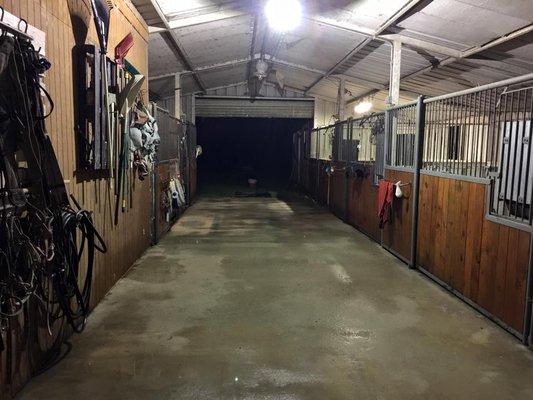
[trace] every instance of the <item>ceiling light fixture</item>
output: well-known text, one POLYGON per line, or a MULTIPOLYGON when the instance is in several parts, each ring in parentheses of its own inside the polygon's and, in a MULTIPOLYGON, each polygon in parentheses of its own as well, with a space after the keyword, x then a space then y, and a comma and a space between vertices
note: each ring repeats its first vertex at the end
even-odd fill
POLYGON ((281 32, 287 32, 293 30, 301 23, 302 17, 302 8, 300 2, 297 0, 269 0, 265 8, 265 12, 269 22, 269 25, 275 30, 281 32))
POLYGON ((358 114, 364 114, 368 112, 372 109, 373 105, 371 102, 367 101, 363 101, 354 106, 354 111, 358 114))

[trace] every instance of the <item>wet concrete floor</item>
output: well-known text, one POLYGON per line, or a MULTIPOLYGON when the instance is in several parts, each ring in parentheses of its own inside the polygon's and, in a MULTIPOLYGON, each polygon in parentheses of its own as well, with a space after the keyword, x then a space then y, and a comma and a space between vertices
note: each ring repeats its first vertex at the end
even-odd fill
POLYGON ((84 334, 73 338, 73 350, 59 365, 33 380, 21 394, 20 399, 161 399, 277 399, 356 400, 407 399, 533 399, 533 353, 520 345, 517 340, 401 262, 349 226, 305 200, 205 198, 197 202, 162 241, 143 256, 94 311, 84 334))

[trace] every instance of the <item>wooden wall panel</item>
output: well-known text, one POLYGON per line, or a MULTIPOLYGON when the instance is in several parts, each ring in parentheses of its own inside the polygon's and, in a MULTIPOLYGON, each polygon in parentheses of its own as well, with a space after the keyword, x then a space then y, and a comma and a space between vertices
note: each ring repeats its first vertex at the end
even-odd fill
POLYGON ((169 201, 167 194, 169 188, 171 177, 171 166, 169 162, 156 165, 155 202, 155 218, 157 226, 157 240, 163 236, 170 229, 170 223, 167 219, 167 209, 164 204, 169 201))
POLYGON ((195 159, 191 159, 190 166, 190 200, 192 204, 192 202, 196 196, 198 191, 198 171, 196 159, 194 158, 195 159))
MULTIPOLYGON (((93 216, 95 225, 105 239, 108 246, 108 254, 97 254, 95 261, 94 279, 92 303, 93 307, 103 298, 111 287, 127 270, 149 245, 150 193, 150 181, 139 182, 132 177, 132 194, 129 200, 130 208, 120 216, 117 227, 112 222, 112 212, 114 200, 109 196, 107 180, 97 177, 87 179, 76 172, 74 84, 72 52, 75 44, 70 10, 84 10, 91 2, 82 0, 0 0, 0 5, 13 14, 23 18, 46 33, 46 57, 52 62, 52 67, 45 77, 45 85, 55 103, 55 110, 47 122, 47 127, 69 191, 75 195, 83 207, 94 212, 93 216)), ((148 75, 148 31, 146 25, 129 0, 113 0, 119 6, 112 11, 109 45, 110 55, 118 42, 130 31, 136 43, 128 55, 128 60, 143 74, 148 75)), ((3 398, 8 398, 18 392, 30 376, 27 348, 29 344, 25 342, 21 324, 13 322, 7 335, 11 338, 10 349, 2 353, 0 377, 0 392, 3 398), (6 359, 8 351, 12 362, 8 366, 6 359)), ((89 26, 88 42, 98 43, 91 15, 87 19, 89 26)))
POLYGON ((346 181, 346 175, 345 164, 338 162, 333 165, 334 171, 331 176, 330 181, 330 209, 338 218, 345 219, 345 203, 346 181))
POLYGON ((360 230, 378 242, 381 242, 381 233, 379 228, 378 213, 378 200, 377 202, 378 188, 372 184, 373 167, 368 167, 365 176, 361 178, 351 176, 348 180, 348 223, 360 230))
POLYGON ((314 198, 316 193, 316 173, 317 169, 316 165, 317 161, 314 159, 309 159, 309 161, 307 164, 307 194, 312 198, 314 198))
POLYGON ((385 179, 394 183, 400 181, 404 184, 410 184, 401 188, 404 195, 401 199, 394 198, 391 214, 390 222, 385 225, 382 236, 382 244, 400 255, 406 260, 410 260, 411 256, 411 238, 412 216, 412 196, 411 196, 413 177, 413 173, 409 172, 389 170, 385 170, 385 179))
MULTIPOLYGON (((429 272, 455 291, 479 306, 519 334, 523 332, 530 236, 527 232, 492 222, 485 218, 485 206, 486 194, 484 185, 459 180, 422 175, 420 184, 419 227, 417 248, 418 256, 418 266, 429 272)), ((348 196, 347 222, 408 260, 411 250, 412 205, 412 186, 413 174, 408 172, 387 170, 385 178, 393 182, 412 183, 403 187, 404 199, 394 201, 391 220, 381 233, 378 226, 377 203, 378 189, 372 183, 373 170, 369 166, 363 178, 350 177, 347 184, 348 196)), ((342 217, 344 183, 340 165, 336 165, 337 172, 333 173, 330 183, 330 205, 333 212, 342 217)), ((320 161, 319 202, 326 201, 327 174, 323 173, 326 162, 320 161)), ((310 182, 316 182, 316 162, 311 162, 310 182)), ((310 194, 314 197, 314 189, 310 194)))
POLYGON ((329 176, 326 171, 326 169, 330 164, 330 162, 325 160, 319 160, 319 167, 317 172, 319 176, 318 183, 318 195, 317 202, 322 205, 328 205, 330 185, 331 184, 329 176))
POLYGON ((300 185, 300 189, 307 193, 309 193, 309 159, 305 158, 302 161, 301 172, 299 184, 300 185))
POLYGON ((520 334, 523 330, 530 233, 489 221, 485 217, 485 185, 445 178, 422 175, 419 212, 418 259, 419 266, 425 269, 465 297, 475 303, 520 334))

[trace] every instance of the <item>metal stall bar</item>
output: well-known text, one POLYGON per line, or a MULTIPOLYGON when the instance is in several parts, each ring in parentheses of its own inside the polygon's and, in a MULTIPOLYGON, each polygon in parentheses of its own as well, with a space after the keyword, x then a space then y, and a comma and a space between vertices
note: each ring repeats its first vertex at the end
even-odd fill
MULTIPOLYGON (((152 245, 156 245, 159 239, 158 234, 157 211, 157 199, 158 187, 157 183, 158 179, 156 166, 158 159, 158 153, 156 152, 151 170, 150 176, 151 188, 151 209, 150 222, 151 234, 150 236, 152 245)), ((151 103, 152 110, 152 114, 157 121, 158 118, 157 111, 158 111, 157 107, 155 103, 151 103)))
POLYGON ((532 87, 527 85, 533 81, 532 74, 461 92, 424 100, 431 114, 434 103, 440 111, 435 119, 432 115, 426 122, 430 136, 436 131, 438 136, 426 144, 425 158, 422 165, 424 173, 454 176, 458 179, 489 184, 491 193, 487 196, 490 205, 487 215, 488 219, 524 230, 532 230, 533 219, 531 213, 533 208, 529 199, 533 186, 531 169, 529 138, 533 110, 532 87))
MULTIPOLYGON (((530 232, 529 261, 528 266, 526 294, 526 300, 524 320, 524 334, 523 343, 529 346, 533 351, 533 233, 530 232)), ((527 162, 528 170, 531 162, 530 158, 531 152, 529 146, 531 146, 533 127, 533 89, 531 89, 530 128, 529 126, 528 143, 528 155, 527 162)), ((530 203, 529 220, 532 220, 531 216, 533 207, 533 190, 532 188, 530 198, 530 203)), ((524 197, 525 199, 527 196, 527 189, 524 197)))
MULTIPOLYGON (((533 348, 533 240, 532 219, 533 210, 532 155, 530 144, 533 131, 533 74, 527 75, 469 90, 424 100, 428 113, 426 124, 432 143, 426 143, 422 173, 437 172, 444 177, 490 184, 486 200, 489 207, 486 218, 496 223, 529 232, 529 261, 526 276, 521 275, 520 280, 525 279, 526 291, 523 313, 523 327, 518 331, 498 316, 492 314, 460 293, 457 289, 442 281, 440 283, 455 294, 533 348), (431 134, 434 130, 442 131, 437 146, 431 134), (440 116, 435 119, 432 112, 434 107, 441 110, 440 116), (433 159, 431 154, 443 154, 433 159), (455 132, 455 126, 459 126, 459 133, 455 132)), ((439 281, 438 276, 431 276, 434 280, 439 281)), ((427 271, 421 271, 428 275, 427 271)))
POLYGON ((442 100, 445 100, 459 96, 476 93, 479 92, 496 88, 500 88, 506 86, 510 86, 533 80, 533 73, 528 74, 492 83, 461 91, 448 94, 425 99, 424 101, 426 104, 442 100))
POLYGON ((419 97, 416 109, 416 130, 414 148, 414 163, 413 161, 414 173, 412 191, 413 199, 411 237, 411 258, 409 266, 411 269, 415 269, 417 264, 417 249, 418 227, 418 213, 420 193, 420 173, 422 168, 424 144, 426 111, 423 96, 419 97))
POLYGON ((528 266, 526 295, 526 299, 524 321, 523 344, 528 345, 533 351, 533 234, 530 233, 529 260, 528 266))
POLYGON ((383 172, 386 166, 386 165, 390 164, 391 160, 389 151, 390 145, 390 141, 389 134, 391 131, 391 111, 386 109, 385 114, 385 125, 384 148, 384 153, 382 169, 383 172))
POLYGON ((315 163, 314 170, 315 168, 314 185, 314 192, 312 196, 313 200, 315 200, 316 202, 318 191, 318 174, 319 170, 318 169, 319 157, 320 149, 319 151, 320 141, 320 131, 318 128, 315 132, 315 163))
MULTIPOLYGON (((524 109, 523 122, 524 120, 523 127, 524 130, 522 135, 524 142, 527 141, 527 152, 525 155, 526 165, 525 170, 525 174, 524 181, 526 186, 529 181, 530 176, 531 158, 531 153, 530 149, 531 143, 531 134, 533 126, 533 123, 531 123, 531 119, 533 119, 533 89, 531 88, 525 92, 526 97, 526 101, 524 109), (526 124, 528 112, 530 120, 529 129, 527 128, 526 124), (528 108, 528 101, 527 103, 528 96, 530 101, 530 105, 528 108)), ((526 214, 526 208, 527 194, 525 192, 522 200, 521 215, 522 223, 526 214)), ((521 185, 519 182, 519 188, 521 185)), ((528 219, 531 221, 531 218, 528 219)), ((531 209, 531 202, 530 207, 531 209)))
POLYGON ((345 223, 348 223, 349 217, 349 168, 348 166, 351 159, 351 150, 352 143, 353 124, 351 118, 346 121, 346 142, 344 147, 345 151, 344 156, 345 165, 344 178, 344 212, 343 219, 345 223))
POLYGON ((415 122, 417 102, 411 102, 400 106, 392 108, 386 111, 387 116, 386 119, 386 158, 385 169, 412 172, 414 159, 414 143, 416 132, 416 122, 415 122))

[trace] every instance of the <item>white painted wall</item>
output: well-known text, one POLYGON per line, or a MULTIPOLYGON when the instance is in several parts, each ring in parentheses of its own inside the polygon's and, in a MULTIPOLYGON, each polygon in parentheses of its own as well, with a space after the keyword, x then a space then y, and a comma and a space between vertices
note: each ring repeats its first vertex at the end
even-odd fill
POLYGON ((318 128, 334 124, 336 121, 334 117, 337 111, 337 105, 335 102, 326 100, 315 96, 315 98, 314 128, 318 128))

